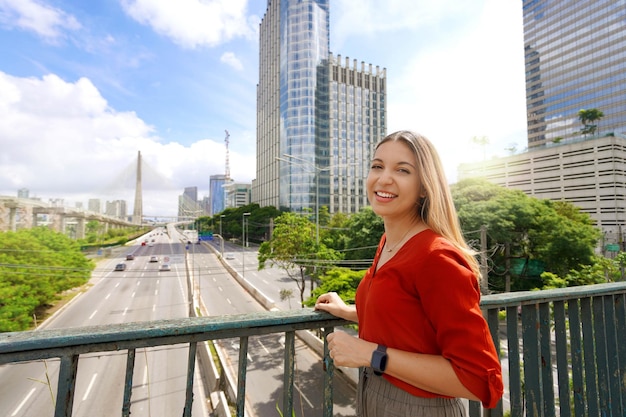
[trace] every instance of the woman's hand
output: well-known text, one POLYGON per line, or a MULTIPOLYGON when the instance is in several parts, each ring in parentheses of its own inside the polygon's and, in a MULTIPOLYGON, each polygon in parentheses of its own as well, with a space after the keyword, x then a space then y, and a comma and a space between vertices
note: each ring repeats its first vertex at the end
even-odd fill
POLYGON ((329 354, 336 366, 341 366, 353 368, 364 366, 370 366, 371 358, 373 352, 376 348, 376 344, 358 338, 341 331, 335 331, 327 335, 329 354))
POLYGON ((315 305, 315 309, 325 311, 337 317, 354 322, 358 322, 358 319, 355 306, 346 304, 339 296, 336 292, 329 292, 318 297, 315 305))

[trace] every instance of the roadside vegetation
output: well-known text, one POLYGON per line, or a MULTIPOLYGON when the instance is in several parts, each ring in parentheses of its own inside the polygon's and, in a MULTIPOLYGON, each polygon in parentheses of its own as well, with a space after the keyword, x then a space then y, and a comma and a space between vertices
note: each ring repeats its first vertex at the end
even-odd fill
POLYGON ((13 232, 0 232, 0 332, 19 331, 31 329, 44 320, 54 306, 68 297, 68 292, 79 288, 88 282, 95 267, 95 263, 85 255, 88 251, 110 246, 121 245, 147 232, 150 228, 139 228, 135 227, 111 229, 105 233, 98 222, 88 222, 86 239, 76 240, 43 226, 30 229, 24 229, 13 232))
MULTIPOLYGON (((557 202, 539 199, 477 179, 462 181, 452 186, 453 196, 465 237, 480 258, 484 257, 488 277, 485 291, 489 293, 546 289, 624 280, 624 265, 626 252, 610 253, 606 257, 598 252, 601 235, 590 216, 569 202, 557 202)), ((225 239, 239 243, 243 232, 243 214, 249 213, 247 236, 250 242, 259 244, 259 270, 270 264, 283 268, 297 284, 300 291, 302 304, 311 306, 319 294, 329 291, 337 291, 347 302, 352 302, 356 288, 367 268, 371 265, 383 228, 382 220, 368 207, 352 215, 341 214, 329 215, 326 206, 319 209, 319 241, 317 235, 315 212, 291 213, 252 204, 241 208, 229 209, 212 217, 201 217, 196 227, 219 236, 220 228, 225 239)))
MULTIPOLYGON (((453 196, 466 239, 476 251, 487 272, 485 293, 547 289, 624 280, 626 252, 599 252, 601 234, 589 216, 570 203, 542 200, 480 180, 463 180, 452 186, 453 196)), ((192 226, 202 238, 227 240, 241 245, 243 237, 251 244, 259 246, 258 269, 273 265, 282 268, 297 285, 300 306, 312 305, 319 294, 333 290, 349 302, 353 302, 356 289, 366 270, 372 263, 379 240, 384 231, 382 221, 368 206, 355 214, 329 214, 327 207, 320 207, 318 220, 313 212, 297 213, 251 204, 240 208, 230 208, 212 217, 200 217, 192 226)), ((85 255, 85 250, 123 244, 144 233, 147 229, 113 229, 105 234, 97 222, 89 222, 85 240, 77 241, 43 227, 15 232, 0 233, 0 332, 30 329, 35 321, 45 319, 45 311, 69 290, 86 284, 95 266, 85 255)))
POLYGON ((88 281, 95 266, 81 251, 78 242, 60 233, 55 232, 45 227, 20 230, 16 232, 0 232, 0 332, 27 330, 32 327, 36 321, 41 322, 47 308, 60 299, 65 291, 84 285, 88 281))

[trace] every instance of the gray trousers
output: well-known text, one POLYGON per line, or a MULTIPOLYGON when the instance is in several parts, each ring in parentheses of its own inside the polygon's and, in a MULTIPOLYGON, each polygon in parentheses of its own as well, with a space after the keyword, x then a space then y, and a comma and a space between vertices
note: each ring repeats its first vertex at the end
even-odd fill
POLYGON ((401 389, 394 386, 381 376, 374 375, 372 368, 367 367, 359 370, 359 382, 357 392, 357 416, 362 417, 466 417, 466 411, 461 400, 456 398, 427 398, 414 396, 401 389))

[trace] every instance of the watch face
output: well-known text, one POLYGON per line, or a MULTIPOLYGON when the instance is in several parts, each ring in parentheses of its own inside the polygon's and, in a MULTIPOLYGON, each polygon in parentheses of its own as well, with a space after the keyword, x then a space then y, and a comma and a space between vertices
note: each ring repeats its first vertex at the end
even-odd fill
POLYGON ((386 346, 379 345, 377 349, 373 352, 372 356, 371 365, 376 375, 382 375, 386 369, 387 359, 386 346))

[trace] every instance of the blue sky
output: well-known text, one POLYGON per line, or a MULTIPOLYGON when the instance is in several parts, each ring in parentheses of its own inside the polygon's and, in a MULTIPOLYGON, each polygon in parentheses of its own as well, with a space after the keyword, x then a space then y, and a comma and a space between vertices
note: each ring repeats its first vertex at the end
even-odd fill
MULTIPOLYGON (((256 84, 258 80, 258 27, 266 7, 266 0, 0 0, 0 195, 16 195, 18 188, 29 188, 32 197, 64 199, 67 206, 93 198, 128 200, 130 213, 134 196, 133 167, 139 150, 147 166, 144 175, 144 215, 174 215, 183 187, 198 186, 200 196, 208 194, 209 175, 225 173, 225 129, 229 132, 230 173, 236 181, 249 182, 255 177, 256 84)), ((386 69, 388 81, 388 130, 411 129, 427 135, 439 149, 450 182, 455 182, 458 164, 507 154, 506 147, 526 147, 522 19, 520 0, 386 0, 330 0, 331 52, 386 69), (487 137, 490 143, 484 150, 471 142, 472 137, 487 137)))

